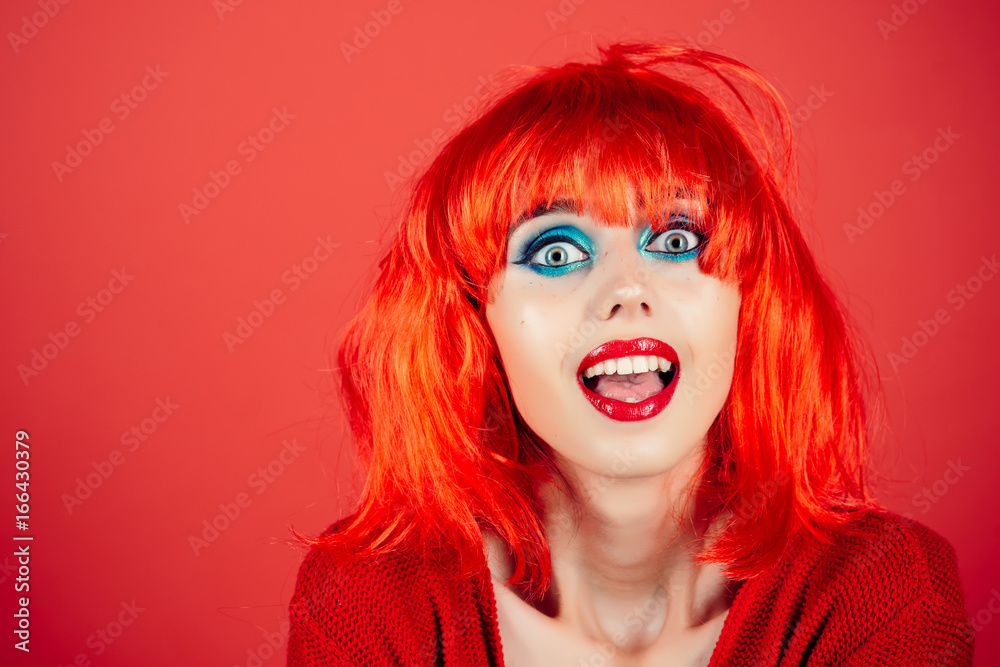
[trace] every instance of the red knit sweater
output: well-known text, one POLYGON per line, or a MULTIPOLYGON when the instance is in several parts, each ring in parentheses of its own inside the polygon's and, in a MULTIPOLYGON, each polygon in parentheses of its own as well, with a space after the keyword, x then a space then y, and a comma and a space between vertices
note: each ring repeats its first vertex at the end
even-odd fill
MULTIPOLYGON (((958 578, 953 549, 943 538, 924 526, 889 513, 871 513, 858 521, 866 536, 839 535, 831 545, 821 545, 799 533, 791 538, 779 562, 761 575, 742 584, 737 593, 710 661, 710 667, 815 665, 882 666, 963 666, 972 664, 973 636, 958 578)), ((400 554, 378 561, 335 567, 327 553, 314 547, 303 562, 290 608, 289 667, 309 666, 388 665, 501 666, 503 662, 492 582, 488 572, 471 580, 458 580, 440 567, 415 554, 400 554)))

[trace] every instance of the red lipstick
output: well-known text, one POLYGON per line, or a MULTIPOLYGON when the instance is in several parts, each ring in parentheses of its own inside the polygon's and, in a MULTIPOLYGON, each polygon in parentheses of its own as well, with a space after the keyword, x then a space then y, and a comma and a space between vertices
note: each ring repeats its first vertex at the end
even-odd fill
POLYGON ((672 398, 679 376, 679 366, 677 354, 672 347, 661 341, 651 338, 639 338, 630 340, 613 340, 598 346, 584 357, 577 372, 577 380, 586 397, 596 409, 610 418, 619 421, 637 421, 651 418, 663 410, 672 398), (638 355, 653 355, 667 359, 672 365, 672 372, 668 383, 660 392, 640 402, 631 403, 602 396, 591 390, 583 383, 583 373, 590 367, 606 360, 638 355))

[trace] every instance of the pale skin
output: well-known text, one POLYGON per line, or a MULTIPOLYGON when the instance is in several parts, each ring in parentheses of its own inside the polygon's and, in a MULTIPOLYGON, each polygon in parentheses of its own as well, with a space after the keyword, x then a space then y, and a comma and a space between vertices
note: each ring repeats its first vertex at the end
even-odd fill
MULTIPOLYGON (((578 523, 566 497, 551 488, 543 490, 552 560, 554 615, 542 613, 504 583, 511 567, 496 537, 486 533, 505 663, 510 666, 609 665, 707 665, 733 599, 719 567, 696 564, 691 550, 707 537, 683 491, 697 476, 709 428, 725 402, 730 388, 741 298, 739 289, 702 272, 690 251, 683 256, 646 228, 649 224, 635 215, 630 228, 601 227, 588 212, 553 211, 525 221, 510 234, 506 269, 494 281, 485 314, 498 346, 517 409, 530 427, 552 448, 561 469, 583 498, 578 523), (661 413, 639 421, 616 421, 594 408, 584 397, 576 378, 585 355, 603 342, 656 337, 677 352, 679 372, 674 396, 661 413), (531 240, 557 226, 570 241, 531 240)), ((678 225, 698 214, 687 202, 677 200, 678 225)), ((681 231, 671 234, 680 245, 697 246, 701 237, 681 231)))

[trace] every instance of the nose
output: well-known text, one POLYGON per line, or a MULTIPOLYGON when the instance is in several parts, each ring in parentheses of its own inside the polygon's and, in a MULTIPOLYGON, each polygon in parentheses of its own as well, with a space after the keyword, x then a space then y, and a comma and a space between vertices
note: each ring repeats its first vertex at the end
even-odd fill
POLYGON ((617 317, 633 318, 651 315, 655 296, 649 284, 650 274, 638 250, 631 242, 607 251, 601 269, 597 273, 601 283, 595 295, 594 304, 594 314, 602 321, 617 317))

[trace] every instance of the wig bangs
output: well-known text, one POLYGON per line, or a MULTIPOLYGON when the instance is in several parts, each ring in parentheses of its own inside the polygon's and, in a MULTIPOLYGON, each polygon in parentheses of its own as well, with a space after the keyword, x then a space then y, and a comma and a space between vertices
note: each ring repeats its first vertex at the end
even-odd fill
POLYGON ((750 270, 756 244, 762 243, 761 224, 768 216, 757 195, 765 188, 766 174, 731 116, 699 90, 658 73, 645 72, 624 80, 592 73, 559 71, 558 76, 544 77, 506 98, 458 137, 450 148, 466 162, 450 196, 449 226, 457 257, 474 284, 485 287, 505 268, 508 237, 519 222, 543 213, 558 204, 592 216, 597 224, 615 228, 649 224, 658 232, 677 216, 682 215, 707 239, 698 259, 703 272, 740 284, 750 270))

